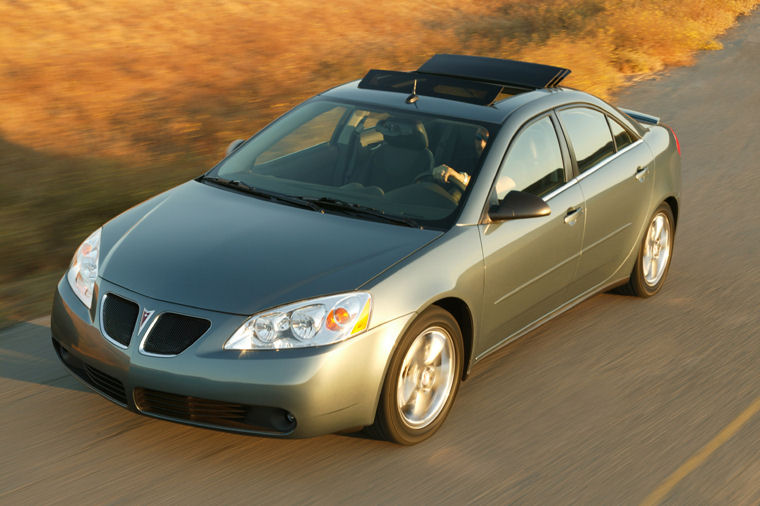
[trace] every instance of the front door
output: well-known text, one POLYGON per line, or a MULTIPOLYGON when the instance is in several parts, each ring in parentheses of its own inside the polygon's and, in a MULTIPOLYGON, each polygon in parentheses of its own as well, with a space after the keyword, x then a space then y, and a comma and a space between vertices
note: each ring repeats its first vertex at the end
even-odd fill
POLYGON ((552 116, 545 115, 531 121, 520 131, 512 142, 496 180, 492 196, 494 202, 500 200, 511 190, 525 191, 542 197, 551 207, 551 215, 543 217, 511 220, 481 224, 480 229, 485 265, 485 285, 482 336, 475 354, 477 358, 497 347, 565 302, 566 288, 573 278, 577 267, 583 234, 585 217, 582 191, 575 182, 568 183, 567 157, 563 157, 552 116))

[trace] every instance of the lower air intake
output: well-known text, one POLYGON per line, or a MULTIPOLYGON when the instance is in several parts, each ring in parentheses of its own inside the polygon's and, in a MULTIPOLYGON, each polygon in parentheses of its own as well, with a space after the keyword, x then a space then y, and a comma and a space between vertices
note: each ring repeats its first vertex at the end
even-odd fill
POLYGON ((125 388, 122 382, 98 369, 86 364, 77 358, 53 338, 53 344, 56 352, 60 359, 67 367, 72 372, 92 388, 111 399, 125 406, 127 405, 127 397, 125 388))
POLYGON ((157 321, 151 330, 143 346, 143 350, 149 353, 164 355, 175 355, 180 353, 190 346, 208 330, 211 324, 208 320, 172 313, 164 313, 159 316, 157 321))
POLYGON ((84 369, 87 375, 88 383, 98 390, 122 404, 127 405, 127 400, 124 386, 119 380, 103 372, 88 365, 85 365, 84 369))
POLYGON ((286 434, 295 430, 296 422, 293 416, 283 409, 248 405, 205 399, 162 392, 138 387, 134 389, 134 398, 136 407, 142 412, 180 421, 201 425, 213 428, 228 429, 250 432, 273 434, 286 434))

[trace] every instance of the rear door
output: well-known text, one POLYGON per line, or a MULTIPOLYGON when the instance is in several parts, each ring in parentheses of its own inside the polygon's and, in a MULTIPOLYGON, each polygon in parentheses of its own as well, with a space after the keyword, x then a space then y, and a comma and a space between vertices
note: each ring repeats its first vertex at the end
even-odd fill
POLYGON ((575 273, 582 241, 584 223, 583 198, 579 186, 571 181, 570 158, 562 139, 558 134, 556 116, 550 113, 535 118, 522 127, 511 143, 495 181, 491 199, 493 205, 511 190, 525 191, 543 197, 552 209, 549 216, 480 224, 480 231, 485 263, 485 285, 483 316, 483 330, 476 356, 485 354, 565 302, 566 288, 575 273))
POLYGON ((637 238, 645 223, 652 193, 654 168, 650 148, 632 132, 601 111, 590 106, 572 106, 558 110, 558 115, 577 169, 579 184, 586 202, 586 220, 584 240, 576 279, 571 286, 569 295, 574 296, 612 280, 613 275, 637 246, 637 238))

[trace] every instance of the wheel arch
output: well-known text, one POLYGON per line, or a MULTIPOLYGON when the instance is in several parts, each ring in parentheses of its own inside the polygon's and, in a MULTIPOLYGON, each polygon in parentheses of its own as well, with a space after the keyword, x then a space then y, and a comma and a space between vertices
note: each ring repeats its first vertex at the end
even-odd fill
POLYGON ((673 214, 674 220, 674 231, 677 227, 678 220, 679 214, 679 205, 677 199, 673 196, 669 196, 663 201, 668 204, 673 214))
POLYGON ((474 339, 474 329, 472 313, 469 307, 465 301, 456 297, 447 297, 436 301, 432 305, 440 307, 448 312, 454 317, 458 324, 462 333, 464 354, 462 379, 464 380, 469 376, 474 339))

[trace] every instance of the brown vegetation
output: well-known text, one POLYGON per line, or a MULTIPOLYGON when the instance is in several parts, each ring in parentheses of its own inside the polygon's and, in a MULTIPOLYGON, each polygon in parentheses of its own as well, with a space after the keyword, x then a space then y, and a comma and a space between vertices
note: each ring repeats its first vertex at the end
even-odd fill
POLYGON ((246 135, 313 92, 361 76, 370 67, 413 68, 435 52, 457 52, 526 59, 559 64, 574 69, 569 85, 605 95, 621 84, 625 75, 659 70, 665 66, 688 63, 695 50, 720 46, 713 38, 732 24, 737 14, 748 12, 759 0, 543 0, 535 2, 508 0, 442 0, 422 3, 409 0, 318 2, 311 0, 269 1, 160 2, 156 0, 111 0, 107 2, 40 0, 33 2, 4 2, 0 7, 0 76, 0 132, 10 141, 71 154, 141 157, 144 162, 190 150, 213 161, 229 138, 246 135))
POLYGON ((362 76, 368 68, 414 68, 437 51, 522 59, 566 66, 574 70, 566 84, 606 96, 632 76, 690 62, 695 50, 721 48, 715 37, 729 27, 738 15, 749 13, 760 0, 479 0, 440 0, 432 4, 407 0, 316 2, 312 0, 273 1, 218 0, 203 2, 160 2, 156 0, 41 0, 0 3, 0 20, 0 211, 0 317, 26 317, 28 310, 8 310, 4 300, 25 296, 7 292, 10 282, 63 269, 77 242, 99 223, 148 195, 198 173, 221 156, 229 140, 247 135, 316 91, 362 76))

